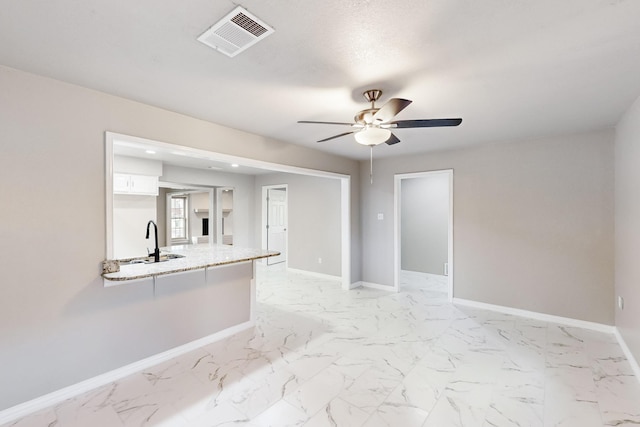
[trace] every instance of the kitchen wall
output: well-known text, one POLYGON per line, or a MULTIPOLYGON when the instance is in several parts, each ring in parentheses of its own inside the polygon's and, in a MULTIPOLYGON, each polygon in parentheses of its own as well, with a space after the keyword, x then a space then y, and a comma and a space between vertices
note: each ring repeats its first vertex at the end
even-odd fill
MULTIPOLYGON (((132 286, 104 288, 100 276, 100 263, 105 259, 105 131, 109 131, 234 155, 297 166, 353 175, 352 198, 357 204, 359 162, 224 127, 162 109, 0 66, 0 182, 0 197, 4 200, 0 228, 0 270, 2 274, 0 289, 0 379, 0 410, 103 373, 162 351, 163 331, 146 309, 150 303, 145 289, 132 286), (130 331, 147 331, 139 336, 130 331)), ((241 246, 254 244, 248 233, 243 234, 236 216, 235 233, 241 246)), ((352 257, 354 281, 359 280, 360 268, 359 249, 356 245, 352 257)), ((356 207, 352 217, 352 242, 360 241, 356 207)), ((171 310, 173 299, 163 299, 163 310, 171 310)), ((248 194, 244 204, 250 207, 254 198, 248 194)))
POLYGON ((614 321, 613 300, 614 167, 612 130, 529 141, 375 160, 373 184, 368 183, 368 162, 361 163, 361 221, 363 241, 363 281, 393 286, 393 226, 394 174, 447 169, 453 169, 454 227, 454 297, 611 325, 614 321), (377 213, 384 213, 384 221, 376 220, 377 213))
POLYGON ((624 298, 624 309, 617 308, 615 313, 616 325, 620 333, 637 361, 640 361, 640 264, 638 260, 640 255, 640 98, 638 98, 625 114, 616 128, 615 151, 615 255, 615 295, 624 298))
MULTIPOLYGON (((341 276, 341 188, 339 179, 326 178, 284 173, 276 173, 256 176, 255 189, 255 206, 258 213, 255 234, 258 239, 262 236, 261 208, 262 204, 262 187, 266 185, 274 185, 287 184, 288 210, 288 267, 301 270, 336 276, 341 276), (320 257, 323 263, 317 262, 320 257)), ((259 247, 265 245, 256 242, 259 247)))
POLYGON ((146 239, 146 227, 149 220, 153 220, 157 222, 157 201, 155 196, 114 194, 113 201, 113 224, 114 258, 120 259, 141 257, 146 255, 150 249, 152 252, 154 248, 154 232, 153 225, 150 229, 150 239, 146 239))
POLYGON ((411 271, 440 275, 444 275, 444 264, 448 262, 448 233, 449 211, 449 178, 447 174, 434 174, 424 177, 407 178, 401 180, 401 269, 411 271))
MULTIPOLYGON (((145 237, 146 226, 149 220, 156 220, 157 216, 156 196, 124 194, 114 194, 113 201, 113 222, 114 258, 135 258, 147 254, 147 249, 154 246, 145 237)), ((114 155, 113 164, 113 173, 145 175, 158 177, 162 175, 162 162, 125 156, 114 155)))

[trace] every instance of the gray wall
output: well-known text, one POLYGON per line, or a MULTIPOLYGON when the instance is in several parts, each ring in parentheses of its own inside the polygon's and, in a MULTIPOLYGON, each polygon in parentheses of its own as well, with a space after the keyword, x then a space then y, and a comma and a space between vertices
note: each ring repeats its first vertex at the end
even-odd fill
MULTIPOLYGON (((11 203, 4 204, 0 224, 0 270, 2 274, 0 289, 0 375, 3 385, 0 389, 0 410, 133 362, 163 349, 157 345, 160 331, 153 318, 136 309, 137 304, 152 304, 141 287, 131 286, 104 289, 100 276, 100 263, 105 259, 105 176, 104 131, 110 131, 234 155, 352 175, 354 200, 358 200, 358 162, 224 127, 132 101, 0 66, 0 182, 0 197, 11 203), (145 324, 149 333, 136 342, 124 337, 122 331, 144 328, 145 324)), ((352 257, 354 281, 359 280, 360 263, 357 246, 352 257)), ((352 220, 354 242, 360 239, 356 206, 352 220)))
POLYGON ((615 153, 615 252, 616 256, 615 269, 615 294, 624 298, 624 310, 616 309, 616 325, 635 358, 640 362, 640 197, 640 97, 626 113, 616 128, 615 153))
POLYGON ((367 165, 363 164, 361 170, 363 257, 363 281, 389 286, 393 285, 393 174, 454 168, 454 296, 460 298, 607 324, 613 324, 613 189, 613 131, 606 131, 524 142, 377 160, 374 170, 374 183, 369 185, 367 165), (385 214, 385 221, 375 220, 378 212, 385 214))
POLYGON ((439 275, 444 275, 444 263, 448 262, 448 233, 449 211, 449 177, 445 174, 435 174, 425 177, 407 178, 401 180, 401 266, 402 270, 421 272, 439 275))
MULTIPOLYGON (((341 196, 340 183, 338 179, 316 177, 283 173, 256 176, 256 207, 258 223, 256 225, 256 238, 260 239, 262 234, 261 215, 261 206, 262 186, 288 184, 288 267, 313 272, 337 276, 341 276, 341 196), (318 264, 318 258, 322 258, 322 264, 318 264)), ((259 242, 255 243, 260 246, 259 242)))

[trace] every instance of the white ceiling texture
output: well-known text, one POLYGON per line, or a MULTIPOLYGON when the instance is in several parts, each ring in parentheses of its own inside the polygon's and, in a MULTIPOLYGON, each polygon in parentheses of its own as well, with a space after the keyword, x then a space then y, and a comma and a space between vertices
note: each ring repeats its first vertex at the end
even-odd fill
POLYGON ((640 92, 640 0, 245 0, 240 5, 276 30, 273 34, 231 59, 197 41, 197 37, 239 4, 227 0, 3 0, 0 15, 0 64, 109 93, 246 131, 358 159, 366 159, 370 151, 348 136, 317 144, 316 140, 350 130, 340 126, 297 124, 298 120, 351 122, 355 113, 369 106, 360 95, 365 89, 376 88, 384 90, 379 106, 391 97, 409 98, 414 102, 397 116, 398 120, 432 118, 463 117, 460 127, 395 130, 401 144, 376 146, 375 156, 382 157, 579 132, 612 127, 640 92))

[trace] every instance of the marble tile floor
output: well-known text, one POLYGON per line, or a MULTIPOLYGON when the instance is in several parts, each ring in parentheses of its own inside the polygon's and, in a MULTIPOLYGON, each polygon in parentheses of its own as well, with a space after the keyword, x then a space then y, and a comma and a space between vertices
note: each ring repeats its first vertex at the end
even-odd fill
POLYGON ((339 282, 297 273, 288 273, 277 266, 259 266, 257 327, 205 347, 9 424, 16 427, 54 426, 58 427, 143 426, 350 427, 447 427, 538 426, 545 427, 640 426, 640 385, 613 335, 449 304, 446 299, 446 284, 440 277, 404 272, 399 294, 371 289, 341 290, 339 282))

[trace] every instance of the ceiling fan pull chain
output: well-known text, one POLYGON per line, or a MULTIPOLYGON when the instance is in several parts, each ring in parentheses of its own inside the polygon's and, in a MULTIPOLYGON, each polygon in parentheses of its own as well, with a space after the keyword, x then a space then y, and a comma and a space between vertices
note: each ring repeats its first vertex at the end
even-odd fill
POLYGON ((370 184, 373 184, 373 146, 370 146, 370 184))

